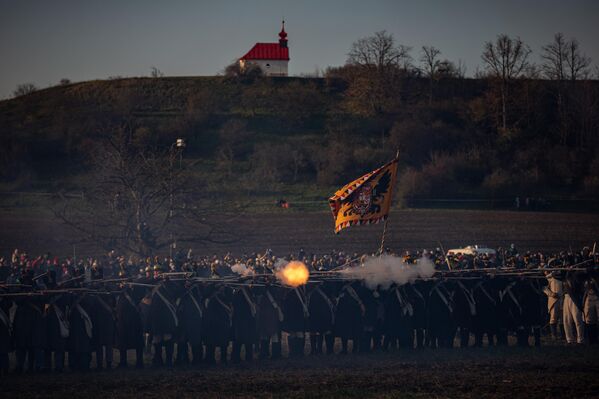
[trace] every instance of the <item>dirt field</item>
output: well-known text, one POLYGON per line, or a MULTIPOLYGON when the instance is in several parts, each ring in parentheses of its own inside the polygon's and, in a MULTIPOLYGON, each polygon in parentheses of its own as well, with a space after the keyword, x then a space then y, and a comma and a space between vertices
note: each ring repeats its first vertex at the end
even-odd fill
POLYGON ((598 397, 599 390, 599 348, 554 346, 538 348, 479 348, 381 353, 361 355, 307 357, 295 360, 257 361, 251 364, 167 370, 117 370, 98 372, 16 376, 12 375, 0 379, 0 396, 25 398, 32 397, 137 397, 151 398, 170 397, 271 397, 284 398, 307 397, 414 397, 423 398, 436 397, 497 398, 598 397))
MULTIPOLYGON (((494 247, 507 246, 512 242, 521 250, 567 250, 570 246, 575 250, 599 240, 599 214, 524 212, 497 211, 439 210, 394 210, 388 228, 387 245, 394 249, 412 250, 437 247, 440 240, 445 248, 474 244, 482 244, 494 247)), ((302 213, 290 211, 267 214, 251 214, 238 218, 234 224, 241 238, 238 242, 228 245, 197 243, 186 244, 185 248, 192 247, 197 254, 232 252, 238 254, 246 252, 261 251, 271 247, 278 255, 304 247, 308 252, 323 253, 334 249, 352 252, 372 252, 379 248, 382 225, 352 227, 343 231, 338 235, 333 234, 333 222, 330 213, 322 212, 302 213)), ((4 254, 15 248, 25 248, 31 253, 41 253, 49 251, 55 254, 64 255, 73 253, 73 242, 81 241, 79 237, 50 217, 2 209, 0 213, 0 253, 4 254)), ((78 254, 101 254, 101 249, 78 244, 76 250, 78 254)))

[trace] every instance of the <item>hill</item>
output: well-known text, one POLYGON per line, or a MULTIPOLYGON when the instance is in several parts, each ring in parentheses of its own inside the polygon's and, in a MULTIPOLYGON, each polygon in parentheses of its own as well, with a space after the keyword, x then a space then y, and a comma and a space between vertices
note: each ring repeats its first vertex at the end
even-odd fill
POLYGON ((401 150, 400 194, 404 199, 433 198, 512 198, 516 196, 555 198, 596 198, 599 194, 599 86, 597 81, 577 81, 562 89, 553 81, 523 79, 511 84, 509 129, 500 127, 496 82, 490 79, 445 78, 434 81, 406 75, 382 100, 373 96, 379 93, 340 72, 323 78, 173 77, 100 80, 57 86, 0 102, 0 186, 3 191, 55 191, 84 190, 89 181, 90 163, 96 141, 117 129, 125 129, 145 147, 168 149, 177 138, 186 139, 183 162, 194 162, 194 171, 210 193, 221 196, 262 196, 270 199, 282 196, 305 200, 320 199, 336 186, 391 158, 398 146, 401 150), (382 102, 382 107, 369 107, 376 101, 382 102))

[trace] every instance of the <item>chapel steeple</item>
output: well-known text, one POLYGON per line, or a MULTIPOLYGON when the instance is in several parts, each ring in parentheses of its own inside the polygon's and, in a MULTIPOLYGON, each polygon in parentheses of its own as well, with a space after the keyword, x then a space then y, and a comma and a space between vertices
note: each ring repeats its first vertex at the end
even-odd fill
POLYGON ((288 44, 287 46, 288 39, 287 41, 287 34, 284 27, 285 22, 283 19, 282 24, 282 28, 279 34, 279 43, 281 47, 287 48, 288 44))

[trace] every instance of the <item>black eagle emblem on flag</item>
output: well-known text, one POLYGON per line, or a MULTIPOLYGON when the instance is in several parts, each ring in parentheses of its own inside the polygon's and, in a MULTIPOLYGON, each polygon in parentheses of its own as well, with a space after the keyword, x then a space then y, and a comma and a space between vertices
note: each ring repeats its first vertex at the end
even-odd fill
POLYGON ((344 212, 344 216, 348 216, 352 213, 364 216, 370 213, 379 213, 381 209, 381 203, 384 196, 389 190, 391 179, 391 173, 387 170, 376 183, 374 187, 367 183, 354 192, 347 200, 353 205, 344 212))

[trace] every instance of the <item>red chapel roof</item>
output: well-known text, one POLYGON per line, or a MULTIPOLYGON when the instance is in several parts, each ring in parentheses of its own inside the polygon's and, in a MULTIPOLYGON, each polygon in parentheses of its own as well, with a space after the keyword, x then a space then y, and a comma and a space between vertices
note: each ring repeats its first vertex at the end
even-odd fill
POLYGON ((283 47, 278 43, 256 43, 251 50, 240 59, 245 60, 289 60, 289 47, 283 47))

